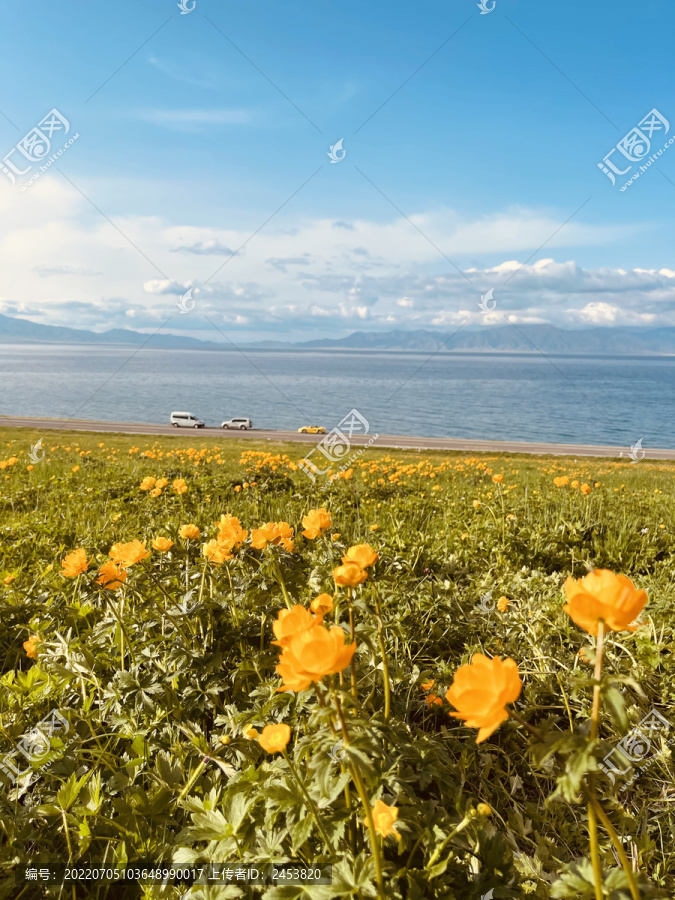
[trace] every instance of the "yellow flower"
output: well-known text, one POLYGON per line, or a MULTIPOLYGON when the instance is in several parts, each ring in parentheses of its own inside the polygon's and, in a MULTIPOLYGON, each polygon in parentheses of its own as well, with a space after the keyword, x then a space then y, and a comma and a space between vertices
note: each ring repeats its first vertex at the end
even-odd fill
POLYGON ((600 482, 595 482, 594 485, 595 488, 599 488, 600 486, 600 482))
POLYGON ((3 580, 3 584, 8 586, 9 585, 16 579, 16 575, 14 574, 8 574, 3 580))
POLYGON ((310 605, 310 611, 319 616, 324 616, 333 609, 333 599, 330 594, 322 593, 313 600, 310 605))
POLYGON ((106 561, 99 569, 99 576, 95 581, 107 590, 118 590, 127 579, 127 573, 125 569, 111 561, 106 561))
POLYGON ((522 684, 515 661, 509 658, 502 661, 498 655, 491 659, 479 653, 474 654, 469 664, 461 666, 455 674, 452 684, 446 693, 446 700, 459 711, 449 714, 456 718, 463 719, 469 727, 480 729, 475 742, 480 743, 490 736, 508 716, 506 705, 515 701, 521 693, 522 684))
POLYGON ((174 542, 167 538, 159 536, 153 539, 152 544, 152 548, 160 552, 166 552, 170 550, 173 546, 174 542))
POLYGON ((253 726, 249 726, 243 730, 243 735, 249 740, 253 740, 258 738, 258 732, 253 726))
POLYGON ((492 476, 492 480, 493 482, 498 484, 502 483, 504 479, 504 475, 502 474, 496 474, 492 476))
POLYGON ((645 591, 637 589, 626 576, 617 574, 605 569, 596 569, 580 580, 567 577, 564 587, 568 603, 563 608, 578 626, 593 635, 597 635, 599 619, 603 620, 608 631, 635 631, 638 625, 630 625, 646 605, 648 599, 645 591))
POLYGON ((164 477, 162 477, 156 481, 155 487, 161 489, 168 485, 168 479, 164 477))
POLYGON ((333 569, 333 575, 336 585, 343 587, 355 587, 367 580, 368 574, 366 570, 361 568, 357 563, 351 561, 333 569))
POLYGON ((504 612, 507 610, 510 603, 509 599, 505 596, 503 596, 498 599, 497 604, 497 608, 500 612, 504 612))
POLYGON ((476 808, 476 812, 481 816, 486 817, 492 815, 492 810, 489 805, 483 803, 479 803, 476 808))
POLYGON ((155 478, 151 476, 147 476, 140 482, 139 489, 142 491, 150 491, 155 485, 155 478))
POLYGON ((591 487, 586 483, 582 483, 580 487, 580 492, 586 495, 590 494, 591 492, 591 487))
POLYGON ((186 540, 194 540, 200 537, 200 529, 196 525, 192 524, 187 524, 180 527, 179 532, 180 537, 186 540))
POLYGON ((77 465, 72 468, 72 472, 77 472, 80 470, 80 466, 78 465, 77 465))
POLYGON ((61 574, 70 578, 74 577, 86 571, 88 564, 85 549, 79 548, 66 556, 62 562, 62 570, 61 574))
POLYGON ((338 541, 341 536, 341 534, 339 533, 333 533, 331 537, 332 541, 338 541))
POLYGON ((372 532, 378 531, 379 529, 379 525, 377 524, 372 524, 369 526, 369 530, 372 532))
POLYGON ((480 501, 476 499, 475 498, 472 502, 472 504, 474 508, 478 508, 480 505, 480 501))
POLYGON ((346 555, 342 557, 343 564, 355 563, 363 569, 373 566, 378 561, 379 557, 378 553, 368 544, 361 544, 350 547, 347 551, 346 555))
POLYGON ((271 643, 283 647, 288 646, 294 636, 317 625, 317 619, 304 607, 298 604, 293 606, 292 609, 283 609, 279 611, 276 621, 273 624, 273 631, 277 640, 271 643))
POLYGON ((154 498, 161 496, 162 492, 162 490, 160 487, 156 487, 150 491, 149 495, 154 498))
POLYGON ((569 484, 570 480, 568 476, 560 476, 554 478, 553 481, 554 485, 559 486, 557 487, 565 486, 569 484))
POLYGON ((574 488, 575 488, 579 487, 579 481, 577 480, 573 480, 571 483, 571 487, 574 488))
POLYGON ((291 736, 291 728, 286 724, 278 724, 266 725, 261 734, 258 738, 258 742, 266 752, 271 753, 283 752, 286 748, 291 736))
POLYGON ((238 518, 228 515, 222 515, 220 520, 214 524, 219 525, 219 531, 217 537, 218 543, 227 547, 227 549, 238 549, 244 542, 248 535, 248 531, 242 528, 238 518))
MULTIPOLYGON (((401 840, 401 836, 393 826, 398 817, 399 809, 393 806, 389 806, 380 800, 377 800, 372 808, 372 815, 376 832, 384 838, 392 834, 397 840, 401 840)), ((363 822, 367 825, 367 819, 363 822)))
POLYGON ((293 539, 293 528, 286 522, 276 522, 272 523, 267 523, 258 529, 252 529, 251 534, 251 544, 253 548, 265 550, 268 545, 280 545, 289 552, 293 551, 294 544, 293 539))
POLYGON ((141 561, 150 556, 150 552, 146 547, 146 541, 135 540, 130 542, 124 543, 120 542, 113 545, 108 554, 111 559, 120 566, 127 568, 141 561))
POLYGON ((314 539, 322 536, 332 523, 330 514, 323 506, 322 508, 310 510, 307 515, 303 517, 302 524, 305 530, 301 533, 308 539, 314 539))
POLYGON ((221 564, 225 561, 232 559, 233 557, 228 548, 222 545, 216 540, 216 539, 212 539, 203 545, 202 552, 205 558, 214 564, 221 564))
POLYGON ((34 469, 34 465, 30 465, 26 466, 27 471, 32 471, 34 469))
POLYGON ((276 670, 283 680, 283 685, 279 690, 302 691, 313 682, 318 682, 325 676, 343 671, 350 663, 356 649, 356 643, 344 644, 345 633, 341 627, 334 626, 328 630, 318 623, 315 626, 295 633, 288 645, 284 647, 276 670))
POLYGON ((27 657, 36 660, 38 656, 38 644, 42 643, 42 639, 37 635, 31 635, 29 639, 23 643, 23 647, 26 652, 27 657))
POLYGON ((180 478, 173 481, 172 485, 176 494, 182 495, 188 491, 187 485, 184 479, 180 478))

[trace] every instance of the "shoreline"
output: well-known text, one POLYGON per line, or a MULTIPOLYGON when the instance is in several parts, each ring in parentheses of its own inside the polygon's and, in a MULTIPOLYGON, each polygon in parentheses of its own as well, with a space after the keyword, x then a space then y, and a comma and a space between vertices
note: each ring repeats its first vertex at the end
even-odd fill
MULTIPOLYGON (((503 453, 560 456, 610 458, 627 462, 637 462, 641 460, 675 460, 675 449, 661 448, 642 448, 639 460, 631 460, 630 448, 606 445, 592 445, 534 442, 502 441, 460 438, 444 438, 379 434, 369 447, 385 449, 453 451, 476 453, 503 453)), ((228 430, 208 427, 193 429, 143 423, 111 422, 98 420, 64 419, 44 417, 0 416, 0 425, 18 429, 139 435, 251 440, 265 442, 318 444, 324 436, 272 429, 228 430)), ((374 436, 366 434, 351 436, 350 446, 363 447, 374 436)))

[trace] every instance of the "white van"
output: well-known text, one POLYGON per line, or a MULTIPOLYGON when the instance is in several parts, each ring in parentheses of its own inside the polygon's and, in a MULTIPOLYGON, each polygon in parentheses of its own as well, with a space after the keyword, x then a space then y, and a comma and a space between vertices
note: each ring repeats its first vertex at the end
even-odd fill
POLYGON ((172 412, 170 418, 170 424, 174 427, 186 427, 201 428, 205 427, 205 423, 189 412, 172 412))

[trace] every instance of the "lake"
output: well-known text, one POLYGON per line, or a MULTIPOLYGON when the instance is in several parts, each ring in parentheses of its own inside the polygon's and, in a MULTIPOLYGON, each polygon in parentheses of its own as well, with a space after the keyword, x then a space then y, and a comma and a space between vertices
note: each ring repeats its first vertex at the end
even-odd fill
POLYGON ((221 351, 137 349, 110 345, 0 345, 0 414, 168 424, 171 410, 189 410, 213 426, 230 417, 248 416, 261 428, 295 429, 304 424, 319 424, 331 429, 354 407, 369 421, 371 433, 614 445, 627 447, 643 437, 645 447, 675 447, 675 358, 587 358, 468 354, 462 355, 391 352, 305 351, 221 351))

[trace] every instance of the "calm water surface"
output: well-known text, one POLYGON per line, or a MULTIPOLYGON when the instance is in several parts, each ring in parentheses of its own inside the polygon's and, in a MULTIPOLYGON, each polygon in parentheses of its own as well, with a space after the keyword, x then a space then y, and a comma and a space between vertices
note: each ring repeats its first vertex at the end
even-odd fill
POLYGON ((592 359, 470 355, 460 356, 401 353, 367 353, 312 351, 247 351, 245 356, 236 351, 140 350, 116 346, 0 345, 0 414, 42 416, 167 424, 171 410, 189 410, 213 426, 233 416, 251 416, 256 427, 290 429, 315 422, 331 429, 354 406, 369 420, 371 432, 428 436, 558 442, 603 443, 627 447, 643 436, 645 446, 675 448, 675 359, 592 359))

